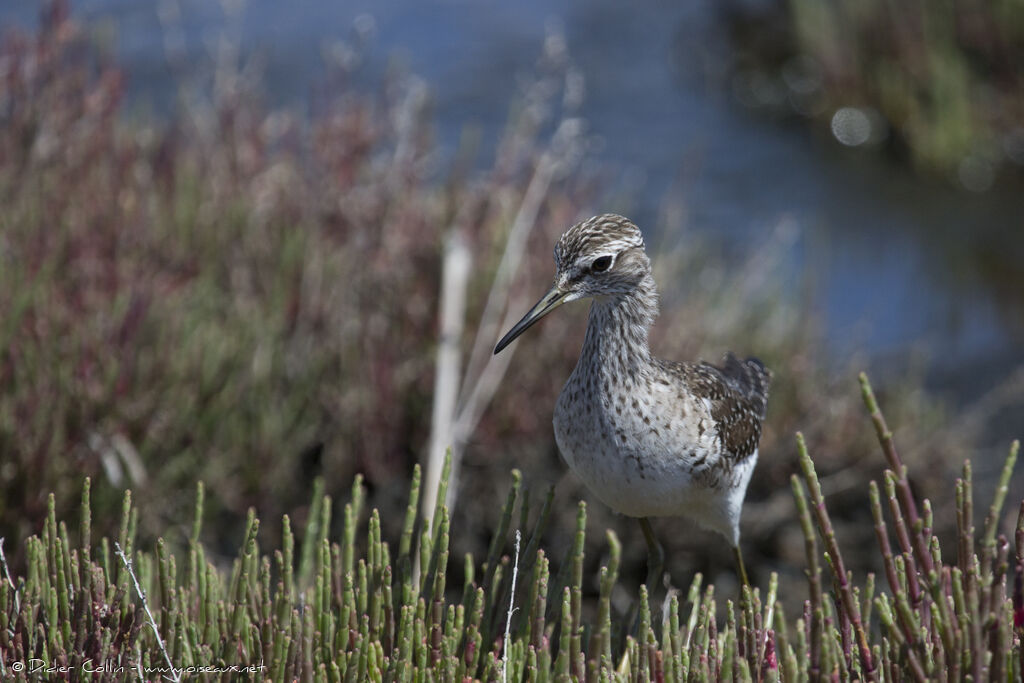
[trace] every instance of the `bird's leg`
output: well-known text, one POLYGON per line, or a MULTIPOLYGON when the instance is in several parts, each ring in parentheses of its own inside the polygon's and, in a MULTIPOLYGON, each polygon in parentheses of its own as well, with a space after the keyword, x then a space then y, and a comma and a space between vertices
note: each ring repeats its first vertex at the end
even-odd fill
POLYGON ((639 519, 640 524, 648 547, 648 571, 646 583, 649 595, 653 595, 655 589, 662 580, 665 556, 663 548, 656 538, 648 518, 644 517, 639 519))
POLYGON ((738 574, 743 586, 750 586, 747 573, 745 567, 740 546, 737 544, 734 548, 734 552, 737 565, 738 574))

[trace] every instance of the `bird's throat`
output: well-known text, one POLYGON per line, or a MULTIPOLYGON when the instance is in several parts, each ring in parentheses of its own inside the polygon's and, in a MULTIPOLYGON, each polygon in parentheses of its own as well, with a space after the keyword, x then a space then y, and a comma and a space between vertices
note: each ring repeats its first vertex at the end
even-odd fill
POLYGON ((648 275, 636 288, 627 294, 596 298, 591 306, 586 335, 579 363, 598 370, 605 378, 621 380, 639 374, 651 361, 648 339, 649 330, 658 314, 657 295, 653 279, 648 275))

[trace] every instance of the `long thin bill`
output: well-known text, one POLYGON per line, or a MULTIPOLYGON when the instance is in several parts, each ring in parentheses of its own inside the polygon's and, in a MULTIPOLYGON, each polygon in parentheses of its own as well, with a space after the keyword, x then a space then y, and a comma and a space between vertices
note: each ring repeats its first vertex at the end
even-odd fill
POLYGON ((505 334, 495 347, 494 354, 499 353, 527 329, 544 316, 565 302, 566 293, 553 286, 534 306, 528 313, 505 334))

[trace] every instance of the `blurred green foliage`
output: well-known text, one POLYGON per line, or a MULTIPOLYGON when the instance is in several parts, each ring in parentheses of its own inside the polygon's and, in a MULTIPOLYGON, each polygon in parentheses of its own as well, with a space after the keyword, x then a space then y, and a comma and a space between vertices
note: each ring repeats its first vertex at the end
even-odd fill
POLYGON ((872 136, 877 143, 889 138, 891 148, 903 150, 913 165, 928 172, 949 173, 973 189, 985 189, 1000 167, 1019 175, 1024 159, 1024 5, 1012 0, 989 2, 982 0, 927 0, 911 3, 846 0, 790 0, 756 6, 730 5, 729 15, 741 73, 778 96, 766 98, 801 114, 828 120, 842 107, 854 107, 882 117, 872 136), (776 73, 778 88, 764 87, 764 71, 776 73))

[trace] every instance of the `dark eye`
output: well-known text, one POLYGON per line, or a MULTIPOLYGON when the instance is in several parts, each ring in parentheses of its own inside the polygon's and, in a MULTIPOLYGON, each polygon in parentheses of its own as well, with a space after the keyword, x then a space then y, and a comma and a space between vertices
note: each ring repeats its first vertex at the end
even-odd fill
POLYGON ((605 255, 594 260, 591 265, 591 271, 594 272, 599 273, 607 271, 611 265, 612 261, 612 256, 605 255))

